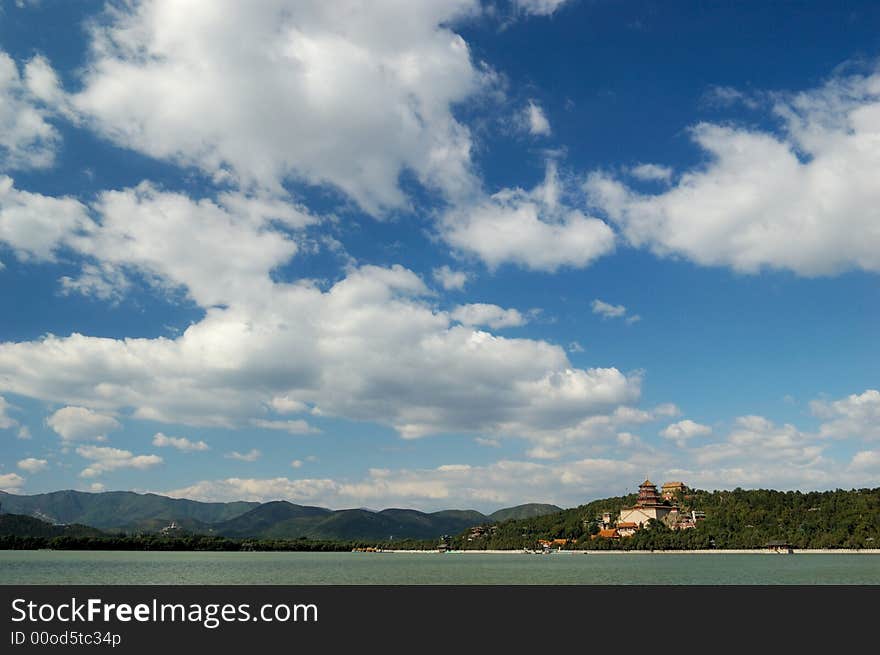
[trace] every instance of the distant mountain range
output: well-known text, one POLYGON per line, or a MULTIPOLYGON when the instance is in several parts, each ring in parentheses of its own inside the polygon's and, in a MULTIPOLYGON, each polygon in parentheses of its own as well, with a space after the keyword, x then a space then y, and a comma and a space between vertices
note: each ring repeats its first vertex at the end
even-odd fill
POLYGON ((300 538, 337 540, 434 539, 446 534, 454 535, 474 526, 511 520, 532 518, 561 511, 558 506, 545 504, 527 504, 501 509, 488 515, 472 510, 446 510, 430 513, 407 509, 387 509, 376 512, 364 509, 333 510, 278 501, 263 503, 250 502, 210 503, 130 492, 89 493, 69 490, 33 495, 17 495, 0 492, 0 508, 4 513, 22 515, 57 525, 80 524, 108 532, 156 532, 174 522, 182 531, 238 538, 300 538))

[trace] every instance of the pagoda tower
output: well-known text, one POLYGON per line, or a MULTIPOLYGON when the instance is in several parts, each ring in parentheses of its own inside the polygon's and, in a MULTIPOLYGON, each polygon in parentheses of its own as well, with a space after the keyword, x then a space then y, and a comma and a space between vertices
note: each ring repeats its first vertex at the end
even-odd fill
POLYGON ((648 478, 639 486, 639 491, 636 503, 636 506, 641 507, 650 507, 664 504, 656 486, 648 478))

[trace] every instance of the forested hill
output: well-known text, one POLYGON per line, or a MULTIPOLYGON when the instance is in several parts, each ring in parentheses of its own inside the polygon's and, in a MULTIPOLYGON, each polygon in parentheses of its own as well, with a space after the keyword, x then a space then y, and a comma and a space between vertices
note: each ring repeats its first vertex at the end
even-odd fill
POLYGON ((101 531, 91 527, 77 524, 67 525, 55 525, 30 516, 11 514, 0 514, 0 536, 54 537, 94 538, 105 536, 101 531))
POLYGON ((531 504, 501 509, 489 516, 473 510, 446 510, 429 513, 408 509, 387 509, 380 511, 360 509, 333 510, 294 504, 286 501, 211 503, 123 491, 92 493, 69 490, 28 496, 0 493, 0 511, 25 515, 53 524, 81 523, 106 531, 133 534, 157 534, 174 523, 174 534, 199 534, 231 538, 288 539, 304 538, 335 541, 365 540, 436 539, 443 535, 455 534, 470 527, 502 520, 522 518, 561 511, 555 505, 531 504))
POLYGON ((14 495, 0 492, 0 503, 4 512, 33 516, 51 523, 79 523, 105 530, 149 529, 158 530, 173 520, 194 529, 214 522, 228 520, 260 505, 255 502, 208 503, 151 494, 142 494, 125 491, 116 491, 93 493, 68 490, 33 495, 14 495))
POLYGON ((638 532, 635 536, 617 541, 589 538, 598 528, 596 519, 606 510, 615 518, 621 508, 635 503, 635 495, 602 499, 571 509, 543 516, 500 523, 494 532, 472 541, 464 533, 456 539, 452 547, 475 549, 504 549, 533 548, 538 539, 570 538, 572 548, 636 548, 673 549, 716 548, 720 549, 759 548, 774 540, 786 540, 797 548, 880 548, 880 488, 859 490, 818 492, 785 492, 769 490, 691 491, 681 502, 682 508, 704 511, 707 517, 694 529, 673 532, 661 524, 638 532))

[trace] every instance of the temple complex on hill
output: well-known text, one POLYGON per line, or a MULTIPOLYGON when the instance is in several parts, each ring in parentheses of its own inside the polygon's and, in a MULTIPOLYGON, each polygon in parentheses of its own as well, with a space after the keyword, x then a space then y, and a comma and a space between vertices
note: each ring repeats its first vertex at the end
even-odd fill
POLYGON ((662 499, 655 486, 650 480, 646 479, 639 487, 639 491, 636 503, 633 507, 622 509, 618 518, 616 527, 620 536, 630 536, 650 520, 654 519, 659 521, 664 519, 673 511, 678 513, 678 507, 662 499))
POLYGON ((616 521, 612 520, 610 512, 605 512, 602 518, 600 532, 593 538, 617 538, 631 536, 653 519, 664 523, 672 529, 684 529, 693 528, 705 515, 701 512, 692 511, 683 514, 675 501, 683 497, 689 488, 682 482, 668 482, 662 485, 662 495, 657 491, 657 486, 647 478, 639 487, 639 492, 634 506, 621 509, 616 521))

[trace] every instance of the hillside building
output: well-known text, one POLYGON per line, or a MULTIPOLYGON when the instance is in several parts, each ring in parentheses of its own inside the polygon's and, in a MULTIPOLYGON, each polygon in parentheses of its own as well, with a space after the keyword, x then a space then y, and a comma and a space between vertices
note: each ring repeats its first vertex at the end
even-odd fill
POLYGON ((657 486, 647 479, 639 486, 639 492, 636 503, 633 507, 622 509, 617 520, 617 531, 620 536, 630 536, 652 519, 663 521, 673 512, 677 513, 679 508, 663 500, 657 490, 657 486))
POLYGON ((683 483, 679 481, 665 482, 661 488, 661 495, 663 500, 672 501, 684 495, 688 490, 687 486, 683 483))

